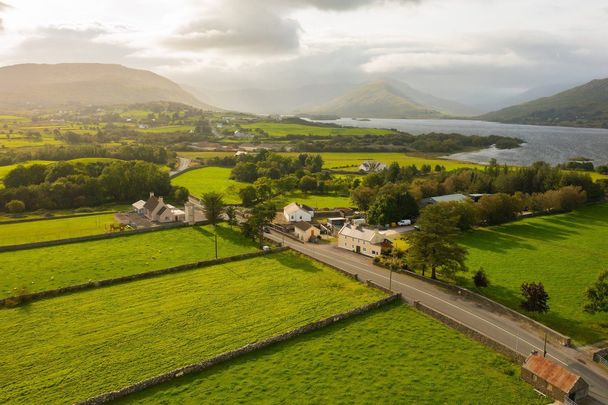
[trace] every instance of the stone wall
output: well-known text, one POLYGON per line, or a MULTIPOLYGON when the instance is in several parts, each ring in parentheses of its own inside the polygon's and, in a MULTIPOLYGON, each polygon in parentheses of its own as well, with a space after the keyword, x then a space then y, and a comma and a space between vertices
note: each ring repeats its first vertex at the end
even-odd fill
POLYGON ((38 292, 17 297, 10 297, 0 300, 0 308, 6 306, 12 301, 20 300, 22 304, 72 293, 84 291, 112 285, 119 284, 156 277, 162 275, 211 266, 219 264, 243 260, 286 250, 287 248, 283 247, 279 247, 266 252, 262 251, 255 252, 204 261, 176 266, 174 267, 157 270, 120 277, 90 282, 82 284, 69 286, 57 289, 38 292))
POLYGON ((116 213, 116 211, 97 211, 99 212, 85 213, 76 213, 68 215, 53 216, 38 218, 24 218, 4 221, 0 221, 0 226, 5 225, 21 223, 32 222, 44 221, 66 219, 80 217, 84 217, 102 215, 116 213))
POLYGON ((477 302, 489 308, 493 311, 509 317, 518 322, 523 323, 529 328, 540 336, 544 337, 545 333, 547 334, 547 340, 554 344, 565 346, 571 346, 571 338, 556 331, 522 314, 491 299, 462 287, 425 277, 410 271, 400 272, 400 273, 438 286, 455 292, 460 295, 477 302))
POLYGON ((434 318, 455 329, 469 337, 474 339, 509 358, 516 363, 522 365, 527 358, 506 346, 494 340, 486 335, 463 324, 451 317, 433 309, 423 304, 418 301, 414 301, 414 307, 424 313, 434 318))
POLYGON ((246 354, 289 340, 309 332, 317 330, 341 321, 370 311, 396 301, 400 298, 400 294, 396 294, 364 306, 329 317, 319 321, 308 324, 285 333, 259 342, 247 345, 235 350, 223 353, 210 359, 182 367, 174 370, 139 382, 121 389, 96 396, 78 403, 80 405, 93 405, 106 403, 163 383, 176 379, 188 374, 197 373, 246 354))

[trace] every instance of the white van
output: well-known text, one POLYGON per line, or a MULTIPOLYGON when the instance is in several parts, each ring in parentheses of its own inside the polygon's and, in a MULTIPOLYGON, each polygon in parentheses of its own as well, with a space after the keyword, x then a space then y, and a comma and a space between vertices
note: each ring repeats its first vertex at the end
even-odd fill
POLYGON ((412 224, 412 221, 408 219, 404 219, 397 222, 398 226, 408 226, 412 224))

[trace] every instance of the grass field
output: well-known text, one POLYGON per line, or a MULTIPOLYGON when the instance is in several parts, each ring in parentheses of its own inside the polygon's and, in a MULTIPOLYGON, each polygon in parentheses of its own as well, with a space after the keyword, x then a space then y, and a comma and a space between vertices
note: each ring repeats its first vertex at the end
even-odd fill
POLYGON ((210 192, 218 192, 223 194, 225 203, 232 204, 240 204, 241 200, 238 194, 239 190, 247 186, 247 183, 237 182, 229 178, 231 172, 231 168, 211 167, 206 167, 199 169, 193 170, 180 175, 172 179, 173 184, 186 187, 193 196, 200 197, 203 193, 210 192))
POLYGON ((121 403, 162 404, 297 403, 387 404, 392 403, 457 404, 547 404, 527 384, 520 380, 518 368, 500 355, 404 305, 392 305, 226 363, 201 373, 176 380, 125 398, 121 403))
POLYGON ((271 122, 257 122, 259 123, 243 124, 242 128, 253 130, 254 129, 259 128, 263 130, 273 137, 281 137, 292 134, 295 135, 315 135, 320 136, 343 135, 365 135, 369 134, 376 135, 383 135, 395 133, 391 129, 348 128, 339 128, 325 127, 310 125, 294 124, 271 122))
POLYGON ((100 234, 107 232, 110 224, 115 223, 114 214, 102 214, 100 215, 86 216, 67 218, 49 219, 31 222, 4 224, 0 225, 0 246, 12 245, 78 237, 100 234))
POLYGON ((43 164, 45 165, 53 163, 55 163, 51 161, 41 160, 34 160, 32 161, 24 162, 17 164, 2 166, 0 166, 0 187, 4 187, 4 184, 2 182, 5 176, 11 171, 17 167, 17 166, 22 165, 27 167, 36 164, 43 164))
POLYGON ((0 403, 70 403, 133 383, 141 380, 295 328, 379 299, 382 294, 321 265, 288 251, 263 257, 130 283, 37 302, 24 307, 1 311, 0 331, 4 341, 0 349, 3 366, 0 370, 0 403))
MULTIPOLYGON (((11 252, 0 253, 0 298, 10 296, 13 288, 27 287, 30 292, 47 290, 94 280, 99 280, 171 267, 177 265, 215 258, 213 227, 208 226, 181 228, 108 239, 11 252)), ((218 256, 223 257, 256 251, 256 246, 252 241, 243 237, 238 229, 233 229, 223 224, 218 227, 218 256)))
MULTIPOLYGON (((482 266, 488 274, 491 282, 490 288, 480 289, 482 293, 514 309, 521 310, 519 306, 521 299, 520 286, 523 282, 542 281, 549 296, 550 311, 544 315, 531 314, 532 317, 571 337, 580 345, 608 339, 608 316, 604 314, 589 315, 583 312, 585 290, 597 279, 600 273, 608 268, 608 250, 605 245, 608 238, 608 204, 587 207, 571 213, 523 220, 500 226, 477 230, 466 234, 461 242, 469 251, 468 267, 474 271, 482 266)), ((467 286, 473 288, 470 274, 459 280, 467 286)))

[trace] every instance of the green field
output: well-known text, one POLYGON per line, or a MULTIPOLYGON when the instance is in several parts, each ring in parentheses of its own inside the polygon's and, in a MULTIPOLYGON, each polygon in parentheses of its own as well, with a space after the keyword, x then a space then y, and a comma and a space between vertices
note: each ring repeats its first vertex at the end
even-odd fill
POLYGON ((151 133, 155 134, 164 133, 187 132, 193 130, 195 126, 189 125, 173 125, 171 126, 164 126, 142 129, 138 129, 139 132, 146 133, 151 133))
POLYGON ((2 166, 0 166, 0 187, 4 187, 4 184, 2 182, 4 178, 10 171, 14 170, 17 166, 22 165, 27 167, 36 164, 42 164, 47 165, 53 163, 55 163, 51 161, 40 160, 36 160, 32 161, 24 162, 17 164, 2 166))
POLYGON ((213 356, 379 299, 382 294, 319 264, 292 253, 284 252, 263 257, 221 265, 40 301, 24 307, 1 311, 0 333, 3 337, 0 353, 3 365, 0 369, 0 403, 24 403, 39 404, 70 403, 122 387, 170 370, 209 358, 213 356))
POLYGON ((13 245, 85 236, 105 233, 109 231, 109 225, 116 222, 113 213, 106 214, 68 218, 47 219, 38 221, 17 223, 9 223, 0 225, 0 246, 13 245))
POLYGON ((218 192, 223 194, 225 203, 232 204, 240 204, 241 200, 238 194, 239 190, 248 185, 247 183, 237 182, 229 178, 231 172, 231 168, 211 167, 206 167, 199 169, 189 171, 172 179, 173 184, 185 187, 189 190, 190 194, 199 197, 204 193, 209 192, 218 192))
MULTIPOLYGON (((597 278, 602 271, 607 269, 608 251, 606 244, 608 237, 608 204, 587 207, 571 213, 527 219, 500 226, 476 230, 465 235, 461 242, 469 251, 468 265, 470 269, 475 270, 482 266, 489 275, 491 285, 480 292, 512 308, 522 311, 519 306, 521 300, 520 285, 524 282, 542 282, 549 296, 550 311, 546 315, 529 314, 534 318, 561 332, 570 336, 579 344, 586 344, 608 339, 608 316, 604 314, 589 315, 583 312, 585 291, 597 278)), ((470 274, 459 280, 467 286, 473 288, 470 274)))
MULTIPOLYGON (((213 228, 209 226, 203 227, 187 227, 101 240, 11 252, 0 253, 0 298, 11 295, 12 289, 25 287, 31 292, 47 290, 87 282, 91 280, 100 280, 165 268, 215 258, 213 228)), ((223 257, 256 251, 256 246, 252 241, 243 237, 239 230, 222 224, 218 228, 218 256, 223 257)))
POLYGON ((548 402, 534 393, 531 387, 519 379, 519 369, 502 356, 404 305, 392 305, 240 358, 201 373, 179 379, 125 398, 121 403, 168 404, 297 403, 386 404, 390 403, 437 404, 540 404, 548 402))
POLYGON ((263 130, 273 137, 281 137, 292 134, 293 135, 313 135, 320 136, 343 135, 365 135, 369 134, 374 135, 383 135, 395 133, 391 129, 357 128, 352 127, 346 128, 337 128, 308 125, 270 122, 257 122, 259 123, 245 124, 241 125, 242 128, 252 130, 258 128, 263 130))

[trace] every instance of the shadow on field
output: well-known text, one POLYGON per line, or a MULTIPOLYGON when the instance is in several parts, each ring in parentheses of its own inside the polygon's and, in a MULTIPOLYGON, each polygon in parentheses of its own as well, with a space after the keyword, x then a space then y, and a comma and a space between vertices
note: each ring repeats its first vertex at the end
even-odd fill
POLYGON ((467 234, 467 238, 461 239, 459 243, 468 248, 492 251, 498 253, 506 253, 510 250, 515 249, 523 249, 534 250, 537 248, 530 243, 526 243, 525 239, 508 234, 494 231, 483 231, 472 231, 467 234))
POLYGON ((312 259, 308 259, 297 254, 287 253, 289 254, 275 254, 269 257, 276 260, 282 265, 288 268, 295 270, 310 272, 318 272, 322 271, 320 267, 321 265, 316 262, 312 261, 312 259))
MULTIPOLYGON (((229 227, 225 226, 217 226, 215 232, 217 231, 218 239, 222 239, 228 241, 234 245, 243 246, 253 246, 253 241, 247 238, 237 229, 233 229, 229 227)), ((206 228, 201 226, 194 226, 193 229, 198 232, 205 237, 213 240, 214 234, 213 227, 206 228)))

